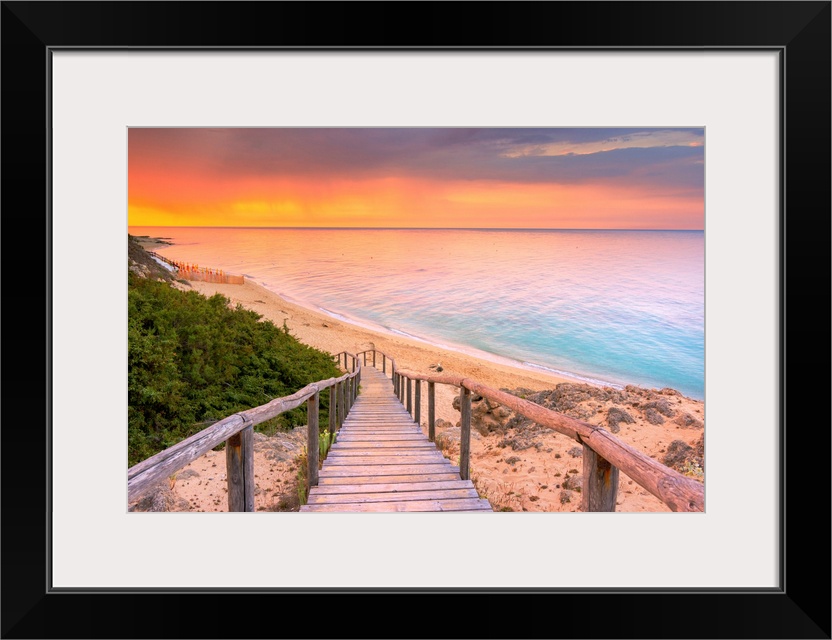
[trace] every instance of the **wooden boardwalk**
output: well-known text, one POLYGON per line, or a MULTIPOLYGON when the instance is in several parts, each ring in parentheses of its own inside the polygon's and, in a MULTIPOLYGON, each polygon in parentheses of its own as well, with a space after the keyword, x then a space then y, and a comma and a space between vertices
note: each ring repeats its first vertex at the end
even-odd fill
POLYGON ((458 467, 452 465, 427 438, 394 394, 391 381, 385 374, 368 365, 361 370, 361 391, 340 429, 337 438, 320 470, 318 485, 310 489, 307 504, 300 507, 301 512, 493 512, 490 502, 479 497, 471 480, 461 480, 458 467))

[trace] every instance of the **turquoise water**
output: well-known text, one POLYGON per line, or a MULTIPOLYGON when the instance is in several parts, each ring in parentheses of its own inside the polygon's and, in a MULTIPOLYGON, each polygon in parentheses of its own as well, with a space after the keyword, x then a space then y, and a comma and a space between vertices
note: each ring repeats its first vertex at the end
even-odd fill
POLYGON ((615 385, 635 384, 654 388, 671 387, 690 397, 704 399, 704 232, 696 231, 454 230, 249 229, 130 227, 130 234, 168 237, 176 244, 158 251, 171 258, 243 274, 276 293, 341 318, 451 347, 475 350, 583 379, 615 385))

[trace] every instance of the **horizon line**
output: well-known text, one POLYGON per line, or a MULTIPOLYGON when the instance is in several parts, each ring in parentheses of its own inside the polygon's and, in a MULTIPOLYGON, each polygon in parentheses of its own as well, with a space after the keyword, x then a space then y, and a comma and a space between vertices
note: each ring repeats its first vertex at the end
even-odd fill
POLYGON ((137 228, 148 227, 154 228, 221 229, 280 229, 303 230, 431 230, 478 231, 635 231, 639 232, 650 231, 669 231, 704 232, 704 229, 651 228, 589 228, 525 227, 337 227, 323 226, 319 227, 299 226, 247 226, 231 225, 227 226, 219 225, 153 225, 149 224, 133 225, 128 224, 128 228, 133 227, 137 228))

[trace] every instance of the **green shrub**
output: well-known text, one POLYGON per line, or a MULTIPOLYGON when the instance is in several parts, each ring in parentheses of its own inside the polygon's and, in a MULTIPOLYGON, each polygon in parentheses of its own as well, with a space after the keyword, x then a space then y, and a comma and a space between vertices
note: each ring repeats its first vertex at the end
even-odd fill
MULTIPOLYGON (((229 308, 229 299, 218 294, 208 298, 194 291, 181 291, 165 283, 128 273, 128 467, 133 465, 234 413, 264 404, 275 398, 290 395, 311 382, 341 375, 329 354, 301 343, 282 328, 239 305, 234 309, 229 308)), ((306 423, 306 408, 302 406, 257 426, 256 430, 269 434, 306 423)), ((328 394, 320 394, 320 422, 327 425, 329 405, 328 394)))

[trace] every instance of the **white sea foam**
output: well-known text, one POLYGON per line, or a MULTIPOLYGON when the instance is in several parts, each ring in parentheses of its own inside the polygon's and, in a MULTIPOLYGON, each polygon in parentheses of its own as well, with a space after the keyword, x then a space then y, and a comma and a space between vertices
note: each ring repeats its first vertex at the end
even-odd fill
POLYGON ((559 376, 574 379, 594 385, 603 386, 619 389, 623 389, 625 385, 620 384, 598 379, 587 376, 583 376, 575 373, 544 366, 529 362, 522 362, 521 365, 532 369, 541 370, 555 374, 559 376))

